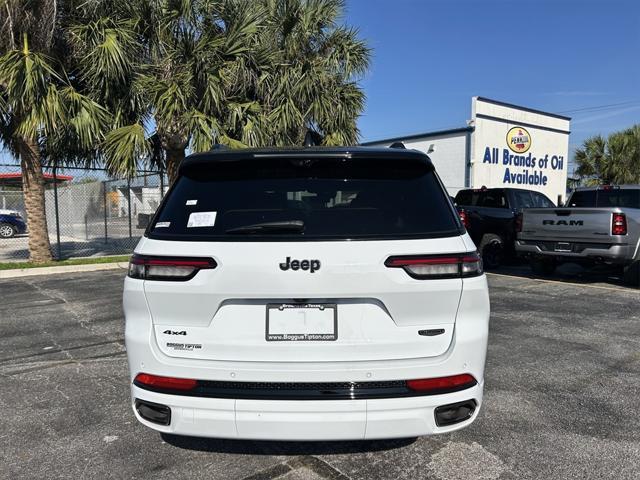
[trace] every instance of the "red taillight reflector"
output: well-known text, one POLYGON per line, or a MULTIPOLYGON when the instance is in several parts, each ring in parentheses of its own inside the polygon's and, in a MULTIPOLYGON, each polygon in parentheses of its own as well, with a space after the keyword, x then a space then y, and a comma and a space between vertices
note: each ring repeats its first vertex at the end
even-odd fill
POLYGON ((418 257, 414 258, 408 257, 392 257, 384 264, 388 267, 401 267, 413 265, 432 265, 455 264, 459 263, 461 257, 418 257))
POLYGON ((385 262, 385 266, 392 268, 402 268, 411 276, 418 279, 437 278, 448 278, 478 276, 483 272, 481 259, 477 252, 468 252, 463 254, 441 255, 423 255, 397 256, 389 257, 385 262))
POLYGON ((517 233, 518 233, 522 232, 523 224, 523 216, 522 212, 521 212, 517 214, 515 218, 515 229, 517 233))
POLYGON ((469 374, 460 374, 451 376, 435 378, 408 380, 406 382, 407 387, 413 391, 422 392, 435 392, 442 393, 460 390, 471 387, 477 384, 477 382, 473 376, 469 374))
POLYGON ((134 254, 130 259, 128 275, 133 278, 152 280, 167 280, 182 281, 191 279, 199 270, 216 268, 217 264, 212 258, 174 257, 151 256, 134 254))
POLYGON ((139 262, 139 264, 151 265, 158 266, 184 266, 202 268, 211 268, 210 259, 203 260, 199 259, 184 260, 182 259, 169 259, 169 260, 158 258, 150 258, 139 262))
POLYGON ((469 218, 467 212, 464 210, 459 210, 459 216, 462 223, 465 228, 468 229, 469 227, 469 218))
POLYGON ((613 213, 612 218, 612 235, 627 235, 627 226, 626 215, 623 213, 613 213))
POLYGON ((135 378, 134 382, 140 385, 160 389, 186 391, 193 390, 197 385, 197 380, 189 379, 160 376, 144 373, 139 373, 135 378))

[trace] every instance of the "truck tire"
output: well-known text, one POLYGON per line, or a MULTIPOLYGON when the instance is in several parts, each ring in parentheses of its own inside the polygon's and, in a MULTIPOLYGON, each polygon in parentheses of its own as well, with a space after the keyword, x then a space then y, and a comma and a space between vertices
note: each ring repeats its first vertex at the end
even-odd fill
POLYGON ((623 278, 625 283, 630 286, 634 286, 640 288, 640 260, 636 260, 629 265, 624 268, 624 273, 623 278))
POLYGON ((480 243, 479 250, 483 260, 483 264, 486 269, 494 269, 499 267, 503 263, 504 255, 504 240, 499 235, 493 234, 485 234, 482 238, 480 243))
POLYGON ((0 237, 5 238, 9 238, 13 237, 16 233, 16 232, 15 228, 11 225, 7 223, 0 223, 0 237))
POLYGON ((555 271, 557 267, 557 262, 553 259, 538 258, 534 258, 530 260, 530 266, 534 274, 544 276, 548 276, 552 275, 555 271))

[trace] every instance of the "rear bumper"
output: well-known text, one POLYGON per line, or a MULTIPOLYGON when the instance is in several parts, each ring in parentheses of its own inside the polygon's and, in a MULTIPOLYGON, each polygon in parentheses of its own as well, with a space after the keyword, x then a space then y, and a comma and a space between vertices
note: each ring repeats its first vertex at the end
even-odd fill
MULTIPOLYGON (((633 259, 634 251, 635 247, 627 244, 587 244, 578 251, 567 252, 554 250, 550 245, 555 242, 517 239, 516 244, 516 250, 519 255, 524 256, 542 256, 567 261, 581 261, 590 262, 597 261, 616 264, 625 264, 629 262, 633 259)), ((568 241, 573 245, 575 242, 568 241)))
POLYGON ((154 424, 135 414, 142 423, 159 431, 185 435, 231 438, 284 440, 326 440, 406 437, 447 432, 468 426, 476 417, 482 402, 485 362, 488 336, 489 306, 485 276, 469 279, 459 302, 454 332, 448 349, 441 355, 428 357, 363 361, 331 361, 329 352, 326 361, 289 361, 285 358, 277 361, 229 361, 171 357, 164 354, 157 345, 152 320, 144 298, 141 282, 126 282, 124 308, 126 319, 125 339, 131 380, 139 373, 213 381, 244 382, 360 382, 391 381, 441 377, 466 373, 471 374, 479 383, 473 387, 451 393, 418 397, 351 400, 263 400, 228 398, 203 398, 154 392, 131 385, 132 406, 136 399, 167 406, 171 409, 171 422, 167 425, 154 424), (473 399, 477 406, 471 418, 450 426, 438 427, 435 422, 434 411, 437 407, 473 399))
POLYGON ((270 440, 354 440, 409 437, 450 432, 468 426, 476 419, 482 402, 483 384, 454 393, 439 395, 394 399, 319 401, 281 401, 220 399, 189 397, 151 392, 132 385, 131 391, 133 402, 137 399, 168 406, 171 410, 171 423, 165 426, 150 422, 141 417, 133 404, 134 413, 141 423, 160 432, 192 436, 270 440), (442 427, 436 425, 434 412, 437 407, 468 400, 475 400, 477 407, 469 419, 453 425, 442 427))

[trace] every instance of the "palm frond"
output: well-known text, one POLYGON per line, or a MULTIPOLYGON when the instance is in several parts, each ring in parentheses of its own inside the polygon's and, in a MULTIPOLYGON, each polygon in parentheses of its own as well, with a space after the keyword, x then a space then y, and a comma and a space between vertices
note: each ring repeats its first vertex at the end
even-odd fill
POLYGON ((147 138, 144 126, 138 123, 118 128, 108 133, 105 138, 103 146, 105 154, 105 166, 110 173, 115 175, 128 176, 135 173, 140 163, 144 161, 151 153, 151 144, 147 138))

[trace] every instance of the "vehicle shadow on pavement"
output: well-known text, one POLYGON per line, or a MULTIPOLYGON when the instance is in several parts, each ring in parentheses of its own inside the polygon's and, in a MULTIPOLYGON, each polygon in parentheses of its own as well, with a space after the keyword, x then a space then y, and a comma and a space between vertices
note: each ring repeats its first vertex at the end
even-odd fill
POLYGON ((530 279, 583 284, 600 284, 604 286, 618 287, 635 289, 640 287, 627 284, 623 281, 622 268, 618 267, 604 265, 600 265, 588 268, 575 264, 568 263, 559 266, 554 274, 545 276, 534 274, 527 264, 520 264, 504 265, 498 268, 486 271, 488 273, 518 277, 530 279))
POLYGON ((263 455, 283 455, 287 456, 341 454, 348 454, 391 450, 406 447, 416 442, 417 438, 411 438, 384 440, 354 441, 263 441, 222 439, 184 436, 161 433, 161 438, 167 443, 175 447, 183 449, 206 452, 263 455))

